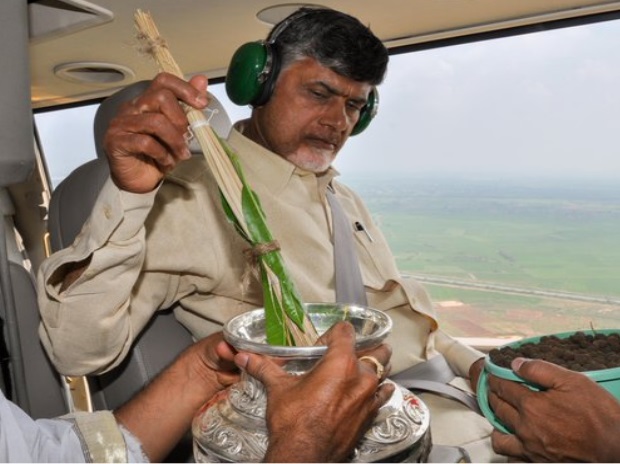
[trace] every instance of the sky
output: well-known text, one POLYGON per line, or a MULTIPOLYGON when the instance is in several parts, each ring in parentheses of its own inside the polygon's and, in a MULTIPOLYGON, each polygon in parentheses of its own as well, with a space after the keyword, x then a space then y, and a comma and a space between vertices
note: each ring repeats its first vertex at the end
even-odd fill
POLYGON ((620 130, 620 69, 620 21, 616 22, 521 36, 420 52, 411 57, 402 55, 392 56, 386 82, 380 87, 381 103, 379 113, 366 134, 353 139, 339 156, 341 169, 387 171, 432 173, 443 172, 479 174, 500 174, 620 176, 620 148, 617 141, 620 130), (374 152, 375 156, 358 160, 356 152, 374 152))
MULTIPOLYGON (((391 56, 386 80, 379 88, 380 100, 379 113, 365 132, 350 139, 338 156, 334 166, 345 175, 435 175, 496 177, 507 176, 620 178, 620 162, 618 136, 620 129, 620 20, 579 27, 435 49, 412 54, 391 56)), ((94 108, 76 110, 62 121, 49 113, 37 116, 37 123, 48 157, 59 159, 65 167, 56 171, 51 165, 52 178, 67 175, 67 166, 83 162, 84 155, 93 157, 92 138, 92 120, 94 108), (72 146, 66 148, 67 128, 71 128, 72 146)), ((248 116, 250 110, 225 103, 232 121, 248 116)), ((212 91, 222 101, 226 100, 223 90, 213 87, 212 91)))

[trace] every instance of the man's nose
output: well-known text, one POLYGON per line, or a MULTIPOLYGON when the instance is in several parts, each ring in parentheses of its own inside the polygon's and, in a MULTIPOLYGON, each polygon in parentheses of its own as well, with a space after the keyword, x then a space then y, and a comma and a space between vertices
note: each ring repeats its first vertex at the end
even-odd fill
POLYGON ((334 101, 326 108, 322 116, 321 121, 322 124, 330 126, 339 131, 344 131, 352 123, 351 119, 346 110, 346 105, 342 102, 334 101))

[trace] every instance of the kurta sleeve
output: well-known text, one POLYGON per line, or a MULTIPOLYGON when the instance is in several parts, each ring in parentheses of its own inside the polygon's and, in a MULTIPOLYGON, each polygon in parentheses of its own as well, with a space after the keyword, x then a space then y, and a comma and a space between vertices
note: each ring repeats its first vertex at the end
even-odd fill
POLYGON ((39 331, 42 342, 56 368, 64 375, 82 375, 101 372, 111 369, 123 359, 129 350, 134 337, 148 321, 157 306, 149 303, 128 311, 132 290, 139 277, 145 255, 145 230, 144 223, 153 205, 156 192, 145 194, 133 194, 119 190, 109 178, 99 196, 90 217, 72 245, 55 253, 42 264, 39 271, 37 284, 42 322, 39 331), (60 289, 67 267, 73 263, 78 263, 90 258, 89 265, 80 277, 61 294, 60 289))
POLYGON ((472 364, 479 359, 484 357, 483 353, 455 339, 448 335, 439 328, 434 335, 434 342, 436 350, 442 354, 446 359, 453 371, 463 378, 469 378, 469 369, 472 364))
POLYGON ((4 397, 0 391, 0 462, 148 462, 139 442, 128 432, 120 428, 111 412, 104 411, 63 416, 62 418, 33 420, 23 411, 4 397))

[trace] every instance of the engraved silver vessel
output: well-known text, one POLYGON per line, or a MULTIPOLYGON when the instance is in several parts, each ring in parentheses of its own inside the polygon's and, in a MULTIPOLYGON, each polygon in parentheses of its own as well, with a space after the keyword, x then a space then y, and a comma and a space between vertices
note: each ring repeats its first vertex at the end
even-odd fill
MULTIPOLYGON (((192 429, 194 440, 194 457, 197 462, 262 462, 268 445, 268 436, 265 419, 266 397, 262 383, 243 372, 240 382, 221 392, 203 406, 194 418, 192 429)), ((395 383, 396 389, 391 398, 380 410, 375 420, 358 444, 349 462, 425 462, 431 447, 429 409, 418 397, 395 383)), ((233 318, 225 325, 224 336, 235 349, 286 358, 285 369, 292 374, 301 374, 308 371, 326 350, 326 346, 298 347, 276 346, 266 344, 264 310, 258 309, 233 318)), ((383 312, 369 308, 351 305, 306 303, 306 309, 320 335, 340 320, 347 320, 354 326, 356 334, 356 348, 360 350, 377 346, 388 336, 392 325, 391 319, 383 312)))

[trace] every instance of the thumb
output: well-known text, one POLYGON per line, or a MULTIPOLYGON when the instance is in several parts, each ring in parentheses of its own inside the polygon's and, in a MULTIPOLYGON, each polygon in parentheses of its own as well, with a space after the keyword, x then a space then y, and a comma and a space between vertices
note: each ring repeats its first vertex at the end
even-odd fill
POLYGON ((208 103, 207 96, 208 78, 204 75, 194 75, 189 81, 192 86, 200 92, 199 95, 201 97, 205 97, 204 104, 198 101, 195 103, 199 103, 199 107, 207 106, 208 103))
POLYGON ((524 379, 532 382, 546 389, 549 389, 559 385, 564 377, 569 371, 562 367, 552 363, 536 359, 516 358, 511 362, 511 367, 515 373, 524 379))
POLYGON ((246 371, 247 373, 261 382, 268 388, 272 385, 276 384, 282 377, 288 377, 288 374, 275 362, 268 357, 246 352, 241 352, 235 355, 234 360, 235 364, 240 368, 246 371))

